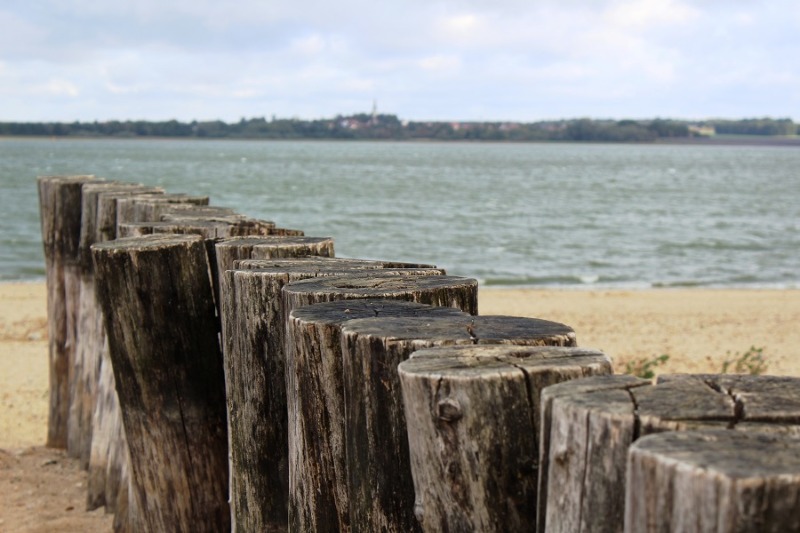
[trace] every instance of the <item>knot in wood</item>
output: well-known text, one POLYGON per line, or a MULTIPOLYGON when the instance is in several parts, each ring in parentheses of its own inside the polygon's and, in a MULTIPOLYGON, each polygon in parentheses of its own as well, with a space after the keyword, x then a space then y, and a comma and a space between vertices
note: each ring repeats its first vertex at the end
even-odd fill
POLYGON ((443 421, 448 422, 454 422, 458 420, 463 416, 459 402, 457 400, 450 398, 442 399, 438 404, 438 418, 443 421))

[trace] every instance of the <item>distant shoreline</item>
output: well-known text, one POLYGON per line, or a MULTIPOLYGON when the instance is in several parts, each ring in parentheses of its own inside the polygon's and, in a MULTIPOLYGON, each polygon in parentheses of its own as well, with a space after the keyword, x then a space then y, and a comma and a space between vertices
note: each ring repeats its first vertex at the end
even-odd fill
POLYGON ((435 139, 420 138, 402 139, 384 139, 362 138, 358 139, 336 138, 273 138, 251 137, 187 137, 165 136, 57 136, 35 135, 0 135, 0 142, 12 140, 51 141, 55 142, 62 141, 191 141, 207 142, 222 141, 238 142, 242 141, 285 142, 339 142, 400 143, 479 144, 530 144, 611 145, 680 145, 703 146, 758 146, 781 147, 800 147, 800 136, 722 135, 711 137, 661 138, 651 141, 616 141, 534 140, 435 139))
POLYGON ((370 114, 366 113, 322 119, 305 120, 296 118, 256 117, 229 123, 220 120, 182 121, 113 120, 101 122, 0 122, 0 135, 56 137, 127 138, 292 139, 392 140, 399 141, 419 140, 430 141, 507 142, 568 142, 623 143, 682 142, 700 138, 702 142, 719 142, 715 136, 728 143, 733 138, 750 143, 773 142, 777 138, 784 139, 797 138, 798 125, 788 118, 715 119, 695 121, 655 118, 651 119, 623 120, 579 118, 527 122, 507 121, 420 121, 404 120, 393 114, 379 114, 374 111, 370 114))
MULTIPOLYGON (((702 137, 663 139, 659 139, 650 144, 673 144, 703 146, 769 146, 792 147, 800 147, 800 136, 766 136, 744 135, 719 135, 712 137, 702 137)), ((649 143, 630 143, 633 144, 647 144, 649 143)))

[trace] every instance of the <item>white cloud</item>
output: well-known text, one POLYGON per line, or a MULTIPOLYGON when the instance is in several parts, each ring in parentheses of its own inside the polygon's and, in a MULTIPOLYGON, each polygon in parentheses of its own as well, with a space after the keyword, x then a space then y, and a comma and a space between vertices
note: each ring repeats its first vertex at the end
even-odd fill
POLYGON ((675 0, 625 0, 623 1, 613 2, 604 14, 605 21, 610 24, 612 29, 620 29, 625 28, 640 32, 645 31, 655 26, 671 26, 689 23, 700 18, 700 10, 688 4, 675 0))
POLYGON ((332 3, 319 0, 242 0, 231 5, 210 0, 122 0, 100 3, 90 0, 44 0, 36 3, 15 3, 0 12, 0 52, 3 95, 18 95, 0 100, 0 117, 69 119, 112 117, 129 108, 153 118, 165 113, 187 120, 217 116, 233 120, 255 114, 321 116, 366 109, 376 97, 382 110, 407 118, 500 119, 532 120, 546 116, 605 115, 611 112, 634 116, 714 114, 715 105, 747 115, 796 113, 798 100, 774 96, 796 94, 800 68, 795 58, 800 56, 800 5, 793 0, 770 0, 762 3, 722 0, 498 0, 489 4, 481 0, 411 0, 381 4, 359 0, 332 3))
POLYGON ((77 85, 68 80, 62 79, 49 79, 44 83, 34 87, 34 92, 40 94, 49 96, 77 98, 80 94, 80 91, 77 85))
POLYGON ((437 54, 439 55, 430 56, 420 59, 418 62, 419 67, 423 70, 441 73, 446 71, 451 72, 459 70, 462 64, 461 58, 455 55, 449 54, 437 54))

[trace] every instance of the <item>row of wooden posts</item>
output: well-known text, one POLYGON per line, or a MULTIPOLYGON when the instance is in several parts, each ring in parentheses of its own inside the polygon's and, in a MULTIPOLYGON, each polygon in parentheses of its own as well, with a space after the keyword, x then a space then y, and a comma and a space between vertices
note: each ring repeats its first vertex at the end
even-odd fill
POLYGON ((610 359, 599 351, 577 347, 575 332, 567 325, 531 318, 478 315, 478 283, 429 265, 334 257, 333 241, 208 205, 208 197, 167 193, 154 187, 81 176, 51 176, 38 179, 47 276, 50 367, 49 446, 65 448, 89 470, 87 508, 114 512, 116 531, 564 531, 800 531, 800 379, 790 378, 708 375, 663 376, 657 383, 613 374, 610 359))

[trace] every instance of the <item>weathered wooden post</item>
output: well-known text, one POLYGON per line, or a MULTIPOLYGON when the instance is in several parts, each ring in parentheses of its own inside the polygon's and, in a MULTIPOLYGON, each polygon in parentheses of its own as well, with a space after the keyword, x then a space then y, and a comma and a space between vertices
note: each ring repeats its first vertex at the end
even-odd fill
POLYGON ((321 257, 334 257, 334 243, 332 238, 326 237, 282 236, 277 235, 269 237, 236 237, 220 241, 216 245, 216 254, 217 260, 216 271, 222 274, 227 270, 232 269, 235 261, 249 259, 262 259, 295 258, 310 256, 321 257))
MULTIPOLYGON (((289 462, 290 484, 289 507, 290 530, 305 530, 323 527, 333 530, 346 529, 350 523, 348 504, 340 500, 341 492, 329 484, 314 495, 307 484, 316 482, 313 471, 319 468, 324 454, 327 464, 344 464, 344 449, 342 445, 331 446, 297 436, 300 427, 309 427, 312 423, 301 420, 302 415, 316 409, 341 413, 343 390, 340 384, 341 366, 340 348, 336 343, 324 342, 306 334, 304 327, 297 322, 304 316, 293 318, 290 312, 316 303, 369 298, 402 300, 477 311, 477 282, 473 279, 439 275, 435 271, 398 277, 393 273, 372 271, 367 274, 354 274, 342 277, 317 278, 288 284, 283 289, 283 314, 289 318, 286 341, 287 397, 289 428, 289 462), (324 373, 329 384, 325 398, 303 392, 317 376, 324 373), (338 519, 335 523, 321 523, 316 517, 322 507, 328 516, 334 508, 338 519)), ((334 442, 343 442, 343 437, 332 434, 329 438, 334 442)), ((334 432, 342 425, 341 420, 329 426, 334 432)), ((328 477, 337 473, 328 471, 328 477)))
POLYGON ((454 307, 474 315, 478 313, 477 281, 470 278, 422 274, 399 277, 385 273, 371 272, 369 273, 348 275, 344 277, 328 277, 294 282, 284 287, 282 298, 286 317, 295 308, 333 300, 370 298, 399 299, 443 307, 454 307))
MULTIPOLYGON (((245 263, 258 269, 227 270, 222 278, 221 300, 225 370, 228 408, 232 520, 234 527, 249 531, 263 530, 273 527, 287 527, 288 467, 288 447, 285 369, 285 318, 280 304, 281 290, 286 283, 314 277, 339 275, 371 269, 383 269, 386 262, 307 256, 297 259, 239 260, 234 263, 245 263)), ((404 270, 395 269, 391 272, 398 275, 426 272, 445 273, 440 270, 409 268, 404 270)))
POLYGON ((391 320, 372 318, 348 321, 342 328, 342 352, 346 434, 345 443, 348 466, 348 491, 350 518, 354 531, 417 531, 421 526, 415 516, 415 499, 409 453, 409 441, 397 366, 418 349, 440 345, 457 344, 511 344, 535 346, 575 346, 575 334, 571 328, 562 324, 537 319, 500 316, 463 316, 430 320, 415 318, 398 318, 391 320))
POLYGON ((633 441, 635 430, 633 416, 635 408, 631 399, 631 388, 649 386, 649 381, 628 375, 595 377, 554 385, 545 389, 541 396, 541 420, 537 532, 541 533, 553 531, 580 531, 582 526, 593 531, 615 531, 623 526, 624 501, 600 491, 587 494, 595 480, 605 479, 607 484, 624 483, 626 447, 633 441), (561 398, 567 398, 575 403, 580 411, 574 414, 564 407, 554 407, 554 403, 561 398), (590 428, 600 429, 595 436, 590 428), (598 507, 603 509, 596 514, 592 514, 598 507), (595 403, 603 406, 594 410, 595 403))
POLYGON ((202 236, 208 240, 220 239, 230 237, 232 233, 237 231, 236 227, 230 223, 218 221, 191 219, 175 221, 160 221, 140 222, 120 224, 118 230, 118 238, 138 237, 156 234, 193 234, 202 236))
POLYGON ((581 348, 495 345, 460 345, 422 349, 413 353, 398 369, 403 394, 415 495, 415 514, 424 531, 534 531, 536 526, 536 500, 538 472, 541 391, 548 385, 592 375, 610 374, 612 370, 610 359, 600 352, 581 348))
POLYGON ((163 222, 185 222, 190 224, 194 222, 217 222, 229 224, 231 236, 254 236, 259 235, 263 236, 272 235, 281 228, 275 228, 275 222, 258 219, 238 213, 232 209, 214 206, 199 206, 191 204, 172 204, 160 213, 159 220, 163 222))
POLYGON ((228 472, 224 380, 209 265, 203 238, 191 235, 166 235, 126 239, 96 244, 92 247, 97 279, 97 294, 103 310, 118 394, 130 451, 137 515, 130 518, 138 525, 152 531, 225 531, 231 526, 227 498, 228 472))
POLYGON ((70 386, 75 358, 75 348, 80 285, 79 248, 82 204, 81 189, 83 184, 93 180, 94 176, 46 176, 38 178, 38 188, 47 282, 50 397, 49 401, 47 447, 68 448, 68 427, 70 404, 70 386))
POLYGON ((800 439, 786 435, 720 430, 669 432, 644 437, 633 444, 629 452, 625 521, 625 532, 632 533, 654 531, 689 533, 745 532, 776 533, 800 530, 800 439))
MULTIPOLYGON (((105 344, 102 312, 97 304, 95 293, 94 271, 90 247, 100 238, 98 223, 98 210, 99 196, 103 193, 109 193, 142 190, 142 185, 97 180, 84 183, 81 190, 81 219, 78 260, 80 272, 79 302, 76 321, 75 358, 73 366, 73 377, 70 384, 70 406, 68 426, 68 443, 67 447, 69 454, 80 459, 82 467, 88 469, 91 455, 93 428, 92 422, 95 410, 102 354, 105 344)), ((90 501, 89 508, 98 507, 90 501)))
POLYGON ((783 378, 764 376, 677 375, 661 377, 656 385, 630 376, 595 377, 553 385, 542 392, 543 412, 540 487, 540 514, 539 531, 551 532, 585 530, 615 532, 622 531, 624 519, 626 462, 630 445, 641 437, 654 433, 702 429, 727 428, 745 432, 800 433, 800 404, 794 399, 800 386, 800 378, 783 378))
MULTIPOLYGON (((107 341, 103 324, 103 339, 95 402, 95 408, 92 419, 92 438, 87 485, 87 505, 90 510, 104 505, 107 513, 116 513, 115 522, 119 519, 119 524, 126 523, 126 512, 129 498, 128 491, 129 454, 121 417, 107 341)), ((144 193, 159 194, 164 192, 159 188, 143 186, 132 186, 123 190, 111 192, 101 192, 97 195, 96 232, 94 242, 104 242, 117 238, 117 201, 122 198, 144 193)), ((87 243, 84 249, 90 248, 91 244, 87 243)), ((101 309, 99 318, 103 321, 101 309)))
POLYGON ((192 204, 198 206, 207 206, 209 202, 208 196, 202 196, 182 194, 149 194, 145 193, 135 196, 119 198, 117 202, 117 223, 124 223, 158 221, 163 213, 167 213, 173 204, 192 204))

